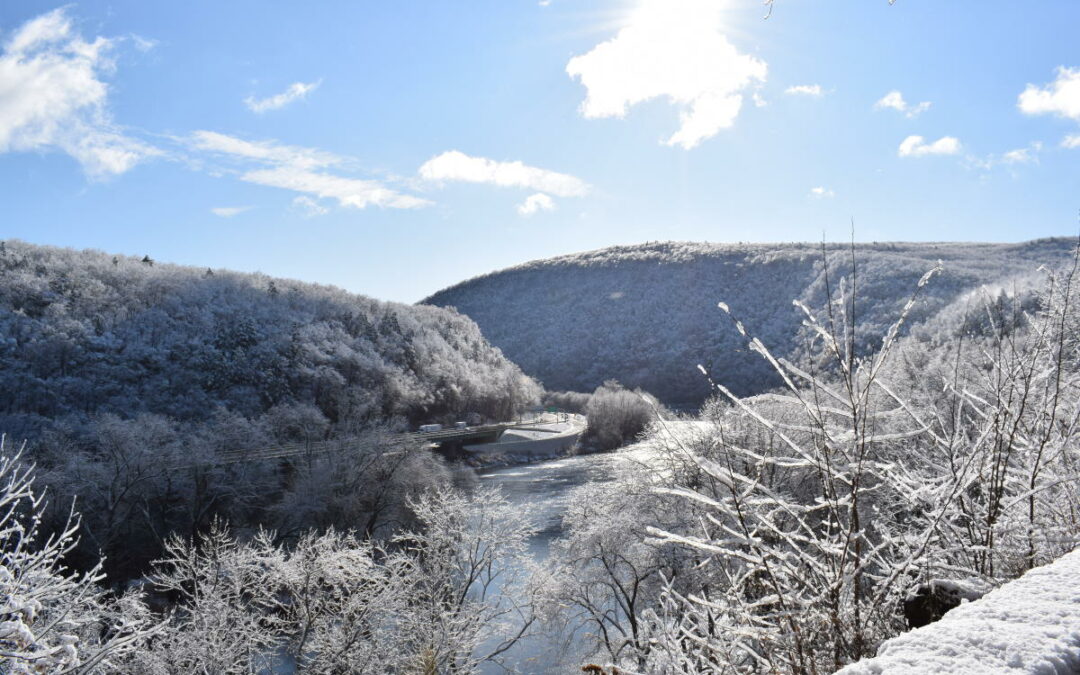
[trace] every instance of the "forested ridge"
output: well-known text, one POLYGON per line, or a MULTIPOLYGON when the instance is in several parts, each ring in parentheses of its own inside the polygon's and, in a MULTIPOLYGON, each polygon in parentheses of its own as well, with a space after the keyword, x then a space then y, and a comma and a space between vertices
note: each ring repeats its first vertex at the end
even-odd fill
POLYGON ((404 445, 393 434, 423 420, 455 420, 468 412, 500 420, 539 400, 540 387, 485 341, 475 323, 454 311, 377 301, 335 288, 251 274, 161 264, 152 260, 6 241, 0 251, 0 428, 13 448, 26 441, 26 458, 37 465, 38 481, 50 494, 44 522, 50 532, 60 531, 74 502, 82 513, 81 543, 66 558, 78 567, 89 567, 103 553, 110 578, 116 582, 144 574, 172 532, 189 537, 221 519, 238 528, 272 528, 287 540, 312 527, 357 529, 366 537, 387 538, 412 521, 407 501, 426 489, 451 484, 454 470, 434 453, 404 445), (273 446, 329 441, 340 445, 340 451, 284 465, 266 461, 221 465, 219 456, 252 457, 273 446))
MULTIPOLYGON (((709 382, 696 368, 702 363, 712 377, 740 394, 755 394, 780 384, 775 372, 760 358, 746 350, 742 340, 718 307, 720 300, 778 355, 791 357, 803 351, 802 314, 792 299, 818 309, 825 304, 827 285, 821 244, 727 244, 661 242, 615 247, 530 262, 468 280, 433 295, 421 302, 457 309, 477 322, 487 339, 549 389, 591 391, 608 378, 647 390, 671 405, 697 405, 710 394, 709 382)), ((824 248, 829 270, 849 269, 853 253, 858 258, 855 311, 860 328, 858 349, 863 355, 878 348, 890 322, 902 308, 919 277, 941 260, 944 270, 909 313, 907 327, 924 324, 955 304, 984 285, 998 290, 1027 285, 1039 265, 1056 266, 1070 259, 1075 241, 1059 237, 1016 244, 934 243, 829 244, 824 248)))
POLYGON ((378 301, 330 287, 251 274, 177 266, 93 251, 78 251, 7 241, 0 253, 0 364, 5 382, 0 391, 0 425, 12 435, 29 434, 57 418, 83 419, 95 414, 112 413, 127 417, 151 412, 180 420, 205 421, 220 408, 254 418, 280 405, 313 404, 330 424, 366 422, 398 416, 419 420, 473 411, 496 418, 536 398, 538 387, 484 339, 474 322, 453 311, 378 301))

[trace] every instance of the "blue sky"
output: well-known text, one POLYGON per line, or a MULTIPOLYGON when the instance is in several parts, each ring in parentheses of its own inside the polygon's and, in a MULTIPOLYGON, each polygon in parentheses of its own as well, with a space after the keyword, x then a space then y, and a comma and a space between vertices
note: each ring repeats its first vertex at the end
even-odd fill
POLYGON ((616 244, 651 240, 772 241, 847 239, 854 218, 857 240, 1016 240, 1076 233, 1080 192, 1080 2, 1061 1, 950 3, 928 0, 777 0, 767 21, 760 0, 378 2, 132 1, 62 4, 27 1, 0 4, 0 237, 133 254, 187 264, 254 271, 332 284, 375 297, 410 302, 462 279, 531 259, 616 244))

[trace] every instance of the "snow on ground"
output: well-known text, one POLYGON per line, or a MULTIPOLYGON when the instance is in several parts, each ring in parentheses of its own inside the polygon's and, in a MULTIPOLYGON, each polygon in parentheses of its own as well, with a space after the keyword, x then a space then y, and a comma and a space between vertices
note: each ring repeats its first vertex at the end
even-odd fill
POLYGON ((503 443, 527 440, 538 440, 552 437, 554 434, 567 432, 579 428, 580 425, 569 422, 561 423, 537 425, 538 429, 510 429, 504 432, 499 441, 503 443))
POLYGON ((679 419, 654 422, 644 439, 623 449, 623 453, 630 450, 639 451, 648 450, 654 452, 664 449, 671 451, 682 449, 693 452, 695 445, 704 439, 712 438, 716 432, 716 424, 710 420, 692 419, 679 419))
POLYGON ((578 415, 570 415, 564 422, 549 422, 543 421, 520 428, 504 431, 498 442, 464 446, 481 465, 499 464, 510 458, 515 458, 517 463, 524 460, 533 460, 565 454, 572 448, 586 428, 585 417, 578 415))
POLYGON ((1050 564, 1030 571, 979 600, 964 604, 949 612, 939 621, 888 640, 880 647, 877 657, 860 661, 841 670, 838 675, 856 675, 944 673, 975 675, 1026 673, 1042 675, 1080 673, 1080 553, 1079 549, 1050 564))
POLYGON ((642 440, 615 451, 614 455, 622 462, 648 468, 652 473, 653 479, 658 481, 671 474, 673 457, 691 461, 692 454, 681 454, 680 449, 693 453, 694 444, 704 438, 710 437, 715 432, 715 425, 712 421, 694 419, 669 420, 653 424, 642 440))

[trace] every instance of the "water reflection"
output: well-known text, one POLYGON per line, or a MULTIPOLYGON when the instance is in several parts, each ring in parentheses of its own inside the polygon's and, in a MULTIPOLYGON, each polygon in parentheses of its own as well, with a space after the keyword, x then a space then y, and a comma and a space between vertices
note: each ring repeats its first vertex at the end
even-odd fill
MULTIPOLYGON (((621 452, 576 456, 519 466, 485 469, 477 472, 482 484, 498 486, 510 502, 527 513, 539 529, 529 543, 529 551, 533 561, 542 562, 549 556, 550 544, 562 534, 562 521, 572 489, 588 482, 607 482, 614 478, 620 465, 629 461, 645 461, 651 453, 644 446, 635 446, 621 452)), ((534 674, 577 672, 582 662, 573 652, 577 641, 573 636, 538 633, 523 640, 510 651, 507 665, 516 668, 518 672, 534 674)), ((505 668, 489 663, 481 672, 488 673, 506 673, 505 668)), ((514 592, 513 588, 503 592, 514 592)))

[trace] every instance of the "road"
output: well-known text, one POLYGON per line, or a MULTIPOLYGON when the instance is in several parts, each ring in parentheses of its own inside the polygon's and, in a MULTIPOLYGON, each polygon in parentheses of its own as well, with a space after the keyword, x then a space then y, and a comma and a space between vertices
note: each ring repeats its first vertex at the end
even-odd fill
MULTIPOLYGON (((518 429, 536 431, 538 425, 558 423, 557 414, 546 413, 541 415, 517 421, 461 428, 447 428, 431 432, 409 432, 390 437, 389 442, 405 446, 417 443, 437 443, 449 441, 467 441, 473 439, 478 440, 489 437, 497 438, 507 430, 518 429)), ((247 462, 254 462, 331 453, 340 451, 350 444, 346 439, 305 443, 295 443, 269 447, 263 450, 253 452, 248 450, 227 451, 219 453, 213 462, 216 466, 247 462)))

